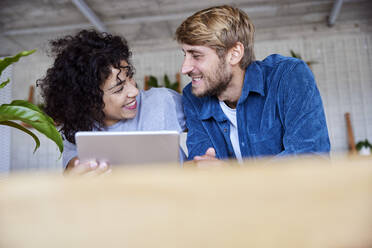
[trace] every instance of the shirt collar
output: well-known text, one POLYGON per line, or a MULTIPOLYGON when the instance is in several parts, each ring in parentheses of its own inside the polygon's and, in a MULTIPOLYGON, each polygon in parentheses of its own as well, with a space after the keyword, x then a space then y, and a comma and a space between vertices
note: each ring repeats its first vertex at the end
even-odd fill
POLYGON ((244 83, 241 96, 239 100, 238 104, 245 101, 248 96, 250 92, 254 92, 260 94, 261 96, 265 96, 264 87, 265 87, 264 82, 264 74, 258 62, 254 61, 256 62, 253 62, 247 67, 244 78, 244 83))
POLYGON ((202 107, 200 113, 199 119, 201 120, 205 120, 210 118, 213 117, 216 121, 220 122, 226 120, 228 120, 227 119, 222 110, 219 104, 219 100, 214 96, 208 96, 203 98, 203 102, 202 107))

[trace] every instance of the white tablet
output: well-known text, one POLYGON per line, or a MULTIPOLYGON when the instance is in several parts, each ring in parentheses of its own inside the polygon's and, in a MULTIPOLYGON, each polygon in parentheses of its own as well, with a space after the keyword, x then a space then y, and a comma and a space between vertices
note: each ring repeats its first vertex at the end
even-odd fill
POLYGON ((75 136, 79 160, 84 161, 94 159, 101 161, 105 161, 112 165, 164 164, 165 163, 179 163, 179 140, 180 134, 176 131, 145 131, 123 132, 90 131, 88 132, 77 132, 75 136))

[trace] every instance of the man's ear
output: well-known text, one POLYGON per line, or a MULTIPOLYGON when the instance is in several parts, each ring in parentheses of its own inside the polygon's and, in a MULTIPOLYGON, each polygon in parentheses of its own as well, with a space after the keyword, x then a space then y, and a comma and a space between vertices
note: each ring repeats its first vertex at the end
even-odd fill
POLYGON ((244 54, 244 45, 240 42, 236 42, 236 44, 231 48, 230 48, 228 52, 229 56, 229 63, 234 66, 235 65, 239 64, 244 54))

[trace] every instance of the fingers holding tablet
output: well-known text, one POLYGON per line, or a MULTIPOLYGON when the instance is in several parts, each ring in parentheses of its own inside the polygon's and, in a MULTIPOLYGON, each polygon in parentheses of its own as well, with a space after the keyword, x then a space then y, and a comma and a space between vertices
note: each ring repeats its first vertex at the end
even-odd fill
POLYGON ((81 161, 76 157, 72 159, 71 159, 65 171, 65 175, 76 175, 93 176, 98 175, 107 174, 111 172, 111 169, 107 162, 94 160, 81 161))

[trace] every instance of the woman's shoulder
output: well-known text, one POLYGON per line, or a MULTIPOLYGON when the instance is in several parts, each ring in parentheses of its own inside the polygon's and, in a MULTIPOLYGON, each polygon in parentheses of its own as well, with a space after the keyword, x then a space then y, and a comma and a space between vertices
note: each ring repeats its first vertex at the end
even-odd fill
POLYGON ((182 96, 178 93, 170 89, 164 88, 152 88, 149 90, 141 92, 141 107, 139 112, 142 123, 146 123, 146 125, 151 125, 151 130, 175 130, 179 131, 184 130, 185 123, 184 118, 182 100, 182 96), (144 120, 151 120, 149 121, 142 121, 144 120))
POLYGON ((181 95, 175 91, 167 88, 162 87, 160 88, 152 88, 146 91, 142 91, 141 93, 141 97, 144 102, 150 102, 154 103, 159 102, 163 103, 166 102, 171 102, 169 101, 176 102, 181 101, 181 95))

